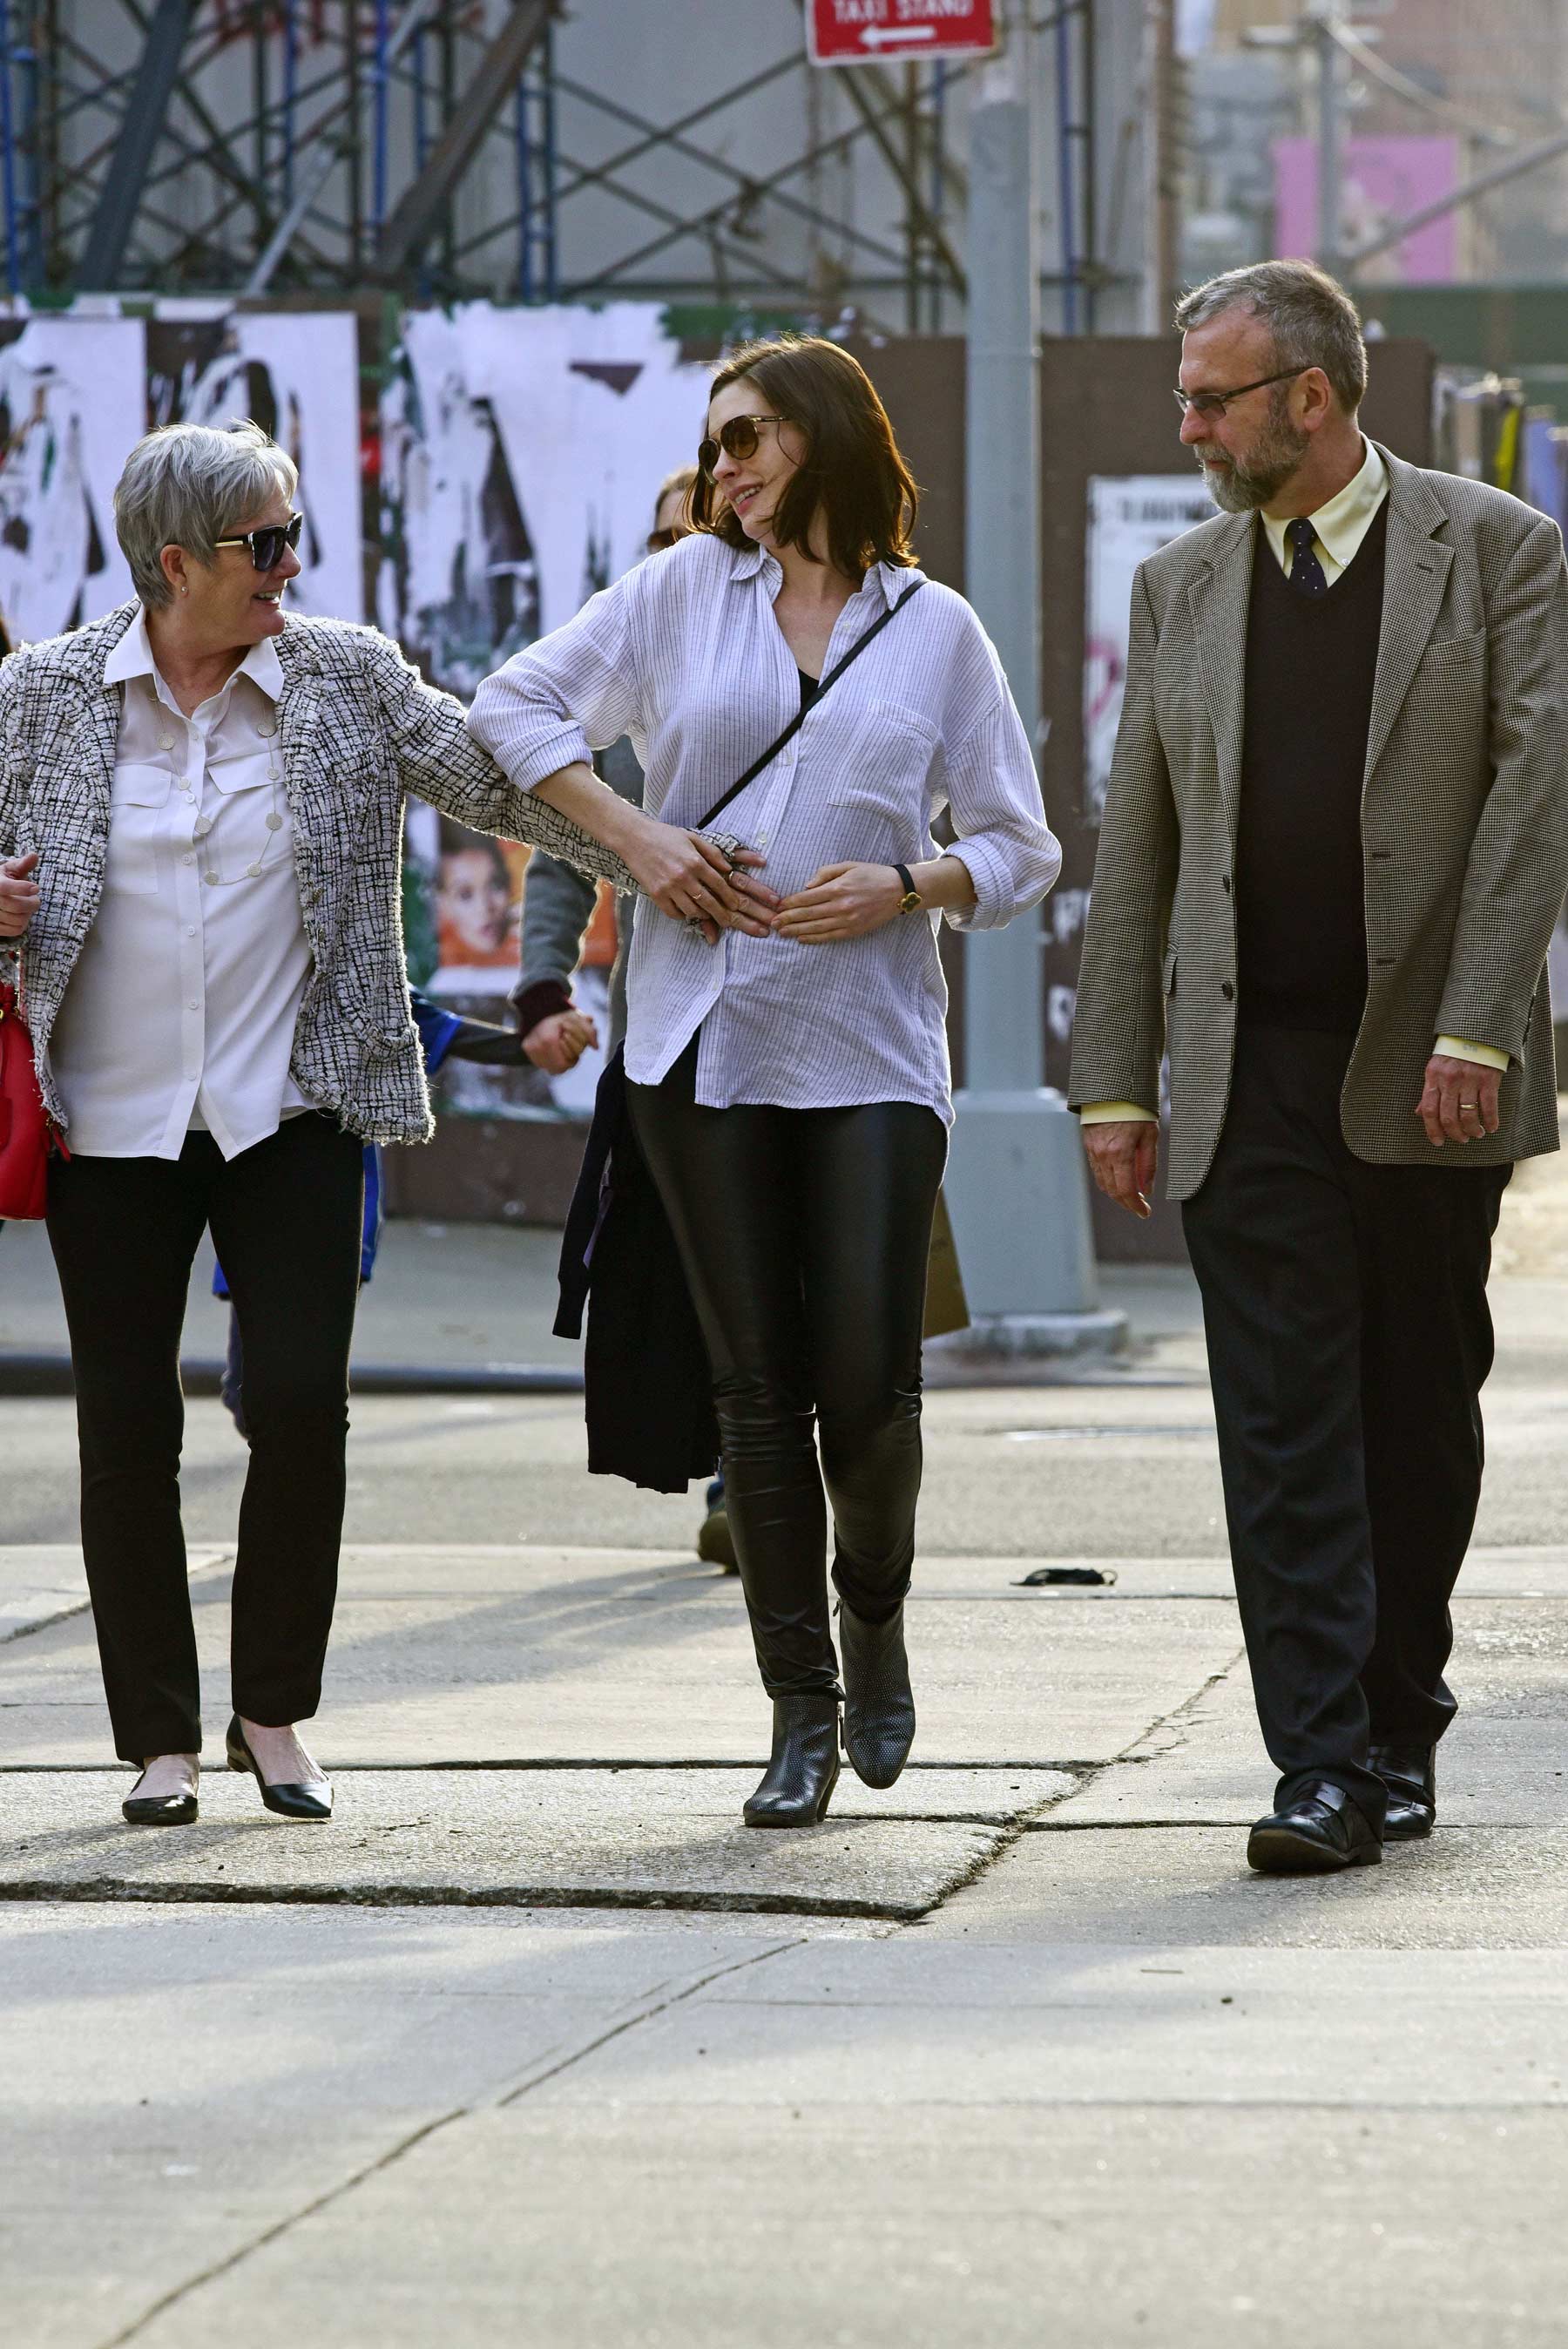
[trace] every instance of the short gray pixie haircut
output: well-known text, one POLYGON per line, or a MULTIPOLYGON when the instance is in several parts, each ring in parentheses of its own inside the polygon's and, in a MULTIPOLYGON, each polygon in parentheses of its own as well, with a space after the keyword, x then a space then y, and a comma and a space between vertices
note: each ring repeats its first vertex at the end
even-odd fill
POLYGON ((1181 296, 1175 308, 1175 325, 1181 333, 1207 324, 1234 307, 1265 323, 1272 336, 1276 369, 1314 367, 1323 369, 1342 409, 1353 418, 1365 393, 1367 378, 1367 354, 1357 309, 1346 290, 1328 274, 1307 260, 1264 262, 1228 271, 1181 296))
POLYGON ((147 609, 161 608, 173 599, 159 557, 164 546, 178 545, 207 568, 216 561, 215 540, 230 534, 281 490, 292 505, 299 479, 294 460, 255 422, 242 419, 223 429, 189 423, 171 424, 149 432, 130 451, 112 499, 117 533, 140 601, 147 609))

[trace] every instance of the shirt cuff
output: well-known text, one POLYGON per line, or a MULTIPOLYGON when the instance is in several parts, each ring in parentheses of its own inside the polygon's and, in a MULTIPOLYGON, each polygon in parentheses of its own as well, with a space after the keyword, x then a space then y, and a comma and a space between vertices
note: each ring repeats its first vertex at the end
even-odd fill
POLYGON ((1159 1122, 1155 1113, 1133 1103, 1116 1102, 1084 1104, 1078 1112, 1081 1125, 1115 1122, 1159 1122))
POLYGON ((1506 1071, 1510 1065, 1510 1054, 1493 1047, 1447 1035, 1439 1035, 1434 1049, 1436 1053, 1466 1061, 1494 1070, 1506 1071))

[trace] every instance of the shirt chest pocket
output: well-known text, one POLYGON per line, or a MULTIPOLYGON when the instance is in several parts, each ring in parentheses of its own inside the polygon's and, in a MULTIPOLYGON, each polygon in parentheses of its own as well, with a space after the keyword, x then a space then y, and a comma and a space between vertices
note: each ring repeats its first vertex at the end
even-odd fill
POLYGON ((127 761, 116 764, 111 783, 110 817, 105 868, 105 890, 140 895, 155 891, 159 878, 158 856, 167 833, 166 812, 172 780, 166 766, 127 761))
POLYGON ((209 791, 203 804, 201 822, 207 828, 200 838, 204 880, 217 885, 232 885, 256 876, 283 861, 290 852, 290 827, 283 781, 269 771, 270 762, 248 758, 217 762, 209 770, 209 791))
POLYGON ((916 851, 926 833, 931 806, 931 775, 939 752, 938 729, 917 712, 902 706, 880 702, 857 709, 841 741, 834 741, 822 788, 822 799, 837 812, 840 828, 848 827, 857 837, 837 852, 843 856, 900 855, 916 851))

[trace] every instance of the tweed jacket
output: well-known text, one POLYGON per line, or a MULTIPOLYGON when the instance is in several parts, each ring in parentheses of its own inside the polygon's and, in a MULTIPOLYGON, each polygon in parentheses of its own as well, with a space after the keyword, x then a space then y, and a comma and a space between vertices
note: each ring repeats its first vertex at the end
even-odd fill
MULTIPOLYGON (((404 802, 412 792, 469 827, 537 844, 624 889, 633 885, 624 864, 528 792, 518 790, 469 734, 459 703, 426 685, 390 641, 371 627, 292 616, 275 642, 284 680, 278 718, 302 913, 313 961, 295 1029, 290 1073, 308 1099, 364 1141, 426 1141, 434 1128, 404 965, 400 897, 404 802)), ((0 858, 36 851, 41 904, 20 944, 21 993, 46 1109, 69 1136, 49 1061, 50 1035, 101 897, 123 688, 103 685, 105 661, 138 613, 132 602, 78 631, 19 651, 0 666, 0 858)))
MULTIPOLYGON (((1361 802, 1369 993, 1340 1100, 1347 1147, 1369 1163, 1490 1166, 1558 1147, 1553 1027, 1545 969, 1548 945, 1568 883, 1568 576, 1558 527, 1511 496, 1480 483, 1410 466, 1381 449, 1389 479, 1384 600, 1361 802), (1439 1033, 1481 1040, 1509 1053, 1496 1135, 1436 1152, 1413 1112, 1439 1033)), ((1142 563, 1133 585, 1129 672, 1086 928, 1075 1021, 1069 1101, 1157 1102, 1161 1054, 1169 1048, 1171 1114, 1167 1193, 1175 1201, 1192 1195, 1207 1175, 1227 1112, 1239 1007, 1233 868, 1241 787, 1243 679, 1255 518, 1226 514, 1190 531, 1142 563)), ((1315 697, 1334 691, 1334 678, 1305 676, 1281 723, 1310 728, 1315 697)))

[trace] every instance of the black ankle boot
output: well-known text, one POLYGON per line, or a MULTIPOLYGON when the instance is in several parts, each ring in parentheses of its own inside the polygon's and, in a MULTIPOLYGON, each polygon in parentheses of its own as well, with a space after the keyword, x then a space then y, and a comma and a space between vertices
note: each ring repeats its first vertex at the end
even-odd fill
POLYGON ((744 1806, 745 1823, 753 1827, 794 1827, 816 1824, 825 1817, 839 1774, 838 1702, 836 1696, 781 1696, 773 1701, 773 1744, 768 1772, 744 1806))
POLYGON ((904 1640, 903 1606, 883 1624, 866 1623, 845 1603, 840 1602, 840 1648, 845 1691, 844 1741, 853 1768, 863 1784, 879 1790, 892 1786, 904 1767, 914 1735, 916 1721, 904 1640))

